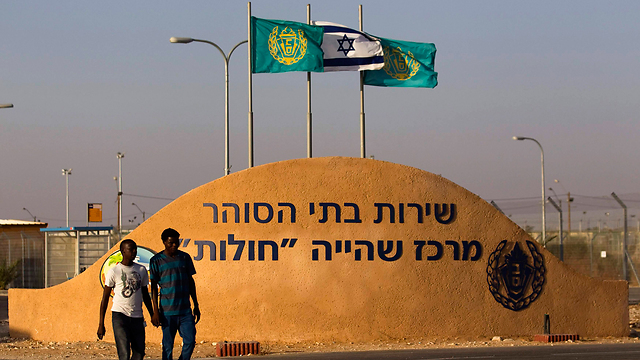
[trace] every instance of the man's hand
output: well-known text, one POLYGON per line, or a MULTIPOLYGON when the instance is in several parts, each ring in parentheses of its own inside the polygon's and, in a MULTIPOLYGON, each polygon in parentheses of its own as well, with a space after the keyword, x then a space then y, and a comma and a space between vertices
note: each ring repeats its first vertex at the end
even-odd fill
POLYGON ((153 316, 151 318, 151 322, 153 326, 158 327, 162 324, 160 324, 160 319, 159 314, 158 312, 154 312, 153 316))
POLYGON ((201 316, 201 313, 198 305, 197 304, 194 306, 193 313, 194 317, 195 315, 195 323, 196 325, 199 321, 201 316))
POLYGON ((104 324, 100 324, 97 331, 97 335, 100 340, 102 340, 104 335, 105 335, 106 331, 104 324))

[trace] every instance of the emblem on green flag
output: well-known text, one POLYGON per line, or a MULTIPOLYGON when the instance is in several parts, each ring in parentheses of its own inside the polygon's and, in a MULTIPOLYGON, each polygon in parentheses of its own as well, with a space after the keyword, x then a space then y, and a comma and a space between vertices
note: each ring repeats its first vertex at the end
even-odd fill
POLYGON ((252 53, 252 73, 273 73, 295 71, 304 71, 323 72, 323 53, 321 46, 324 33, 323 27, 294 22, 277 20, 268 20, 251 17, 252 53))
POLYGON ((437 84, 437 72, 434 71, 434 67, 436 50, 435 45, 430 43, 420 43, 379 38, 383 46, 384 58, 384 67, 380 70, 371 70, 365 71, 364 78, 364 84, 367 85, 393 87, 419 87, 434 88, 437 84))

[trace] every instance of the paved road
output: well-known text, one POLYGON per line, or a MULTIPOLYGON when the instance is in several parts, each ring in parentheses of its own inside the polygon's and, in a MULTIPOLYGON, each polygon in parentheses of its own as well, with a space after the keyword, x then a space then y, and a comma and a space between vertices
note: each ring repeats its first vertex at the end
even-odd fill
POLYGON ((629 290, 629 304, 632 305, 639 304, 640 302, 640 287, 630 287, 629 290))
POLYGON ((6 290, 0 290, 0 338, 9 336, 8 321, 8 295, 6 290))
MULTIPOLYGON (((354 360, 446 360, 510 360, 514 359, 523 360, 540 360, 544 359, 565 360, 634 360, 640 359, 640 344, 573 344, 571 345, 537 346, 478 348, 447 349, 409 350, 327 353, 303 354, 269 355, 260 358, 267 360, 341 360, 345 359, 354 360)), ((214 360, 220 358, 209 358, 201 360, 214 360)))
POLYGON ((8 291, 4 290, 0 290, 0 321, 4 321, 8 320, 8 291))

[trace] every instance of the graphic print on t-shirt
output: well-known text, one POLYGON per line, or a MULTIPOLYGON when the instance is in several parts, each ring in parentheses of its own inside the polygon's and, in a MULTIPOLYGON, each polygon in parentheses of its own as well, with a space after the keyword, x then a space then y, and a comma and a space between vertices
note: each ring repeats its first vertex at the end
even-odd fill
MULTIPOLYGON (((119 249, 108 257, 104 262, 100 270, 99 279, 101 287, 103 288, 105 287, 106 277, 109 271, 122 261, 122 255, 119 249)), ((134 262, 145 267, 148 270, 150 259, 157 253, 153 250, 142 246, 138 246, 138 255, 135 259, 134 262)), ((111 295, 113 298, 115 289, 112 289, 111 295)))
POLYGON ((130 298, 136 291, 140 289, 141 285, 141 279, 140 275, 136 272, 131 272, 129 278, 125 272, 122 272, 121 279, 123 282, 122 296, 126 298, 130 298))

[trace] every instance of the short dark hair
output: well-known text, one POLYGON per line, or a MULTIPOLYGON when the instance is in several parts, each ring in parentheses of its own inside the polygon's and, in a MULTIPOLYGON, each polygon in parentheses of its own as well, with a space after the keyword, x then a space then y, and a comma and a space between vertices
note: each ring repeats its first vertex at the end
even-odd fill
POLYGON ((178 239, 180 236, 179 232, 172 228, 167 228, 162 232, 161 237, 162 241, 165 242, 170 237, 174 237, 172 238, 178 239))
POLYGON ((137 247, 137 245, 133 240, 129 239, 124 239, 120 244, 120 251, 123 252, 124 247, 127 243, 128 244, 134 247, 137 247))

